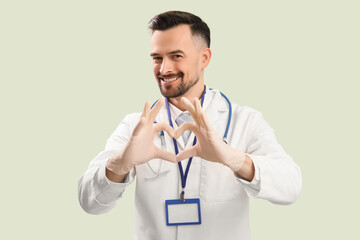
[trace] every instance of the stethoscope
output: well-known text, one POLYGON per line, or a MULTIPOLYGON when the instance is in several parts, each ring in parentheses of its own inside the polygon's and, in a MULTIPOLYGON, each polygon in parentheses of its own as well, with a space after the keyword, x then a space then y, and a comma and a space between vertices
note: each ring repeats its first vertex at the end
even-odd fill
MULTIPOLYGON (((232 106, 230 101, 227 97, 226 95, 221 92, 220 91, 221 96, 225 99, 228 105, 229 109, 228 119, 227 124, 223 138, 223 140, 227 145, 227 140, 228 132, 230 127, 232 115, 232 106)), ((159 168, 156 172, 150 165, 148 161, 147 164, 151 170, 153 172, 154 176, 146 178, 146 180, 151 180, 156 178, 161 175, 165 174, 169 172, 169 170, 161 172, 162 167, 164 161, 162 160, 159 168)), ((164 131, 161 131, 160 134, 161 144, 161 146, 164 150, 165 146, 165 142, 164 131)), ((201 106, 203 106, 206 91, 206 87, 204 84, 204 90, 202 94, 201 102, 201 106)), ((167 98, 166 100, 167 108, 168 112, 169 122, 171 121, 171 117, 168 105, 167 98)), ((152 109, 155 104, 156 104, 158 100, 156 102, 155 101, 151 107, 152 109)), ((196 141, 196 137, 194 140, 194 144, 192 145, 195 145, 196 141)), ((212 87, 208 89, 212 90, 212 87)), ((158 123, 155 120, 154 123, 158 123)))

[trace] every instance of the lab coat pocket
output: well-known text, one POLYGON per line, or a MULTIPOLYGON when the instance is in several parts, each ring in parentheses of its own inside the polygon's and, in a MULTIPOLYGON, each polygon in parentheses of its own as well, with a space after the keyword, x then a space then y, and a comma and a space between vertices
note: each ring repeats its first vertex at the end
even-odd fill
POLYGON ((239 199, 246 197, 246 193, 243 187, 240 182, 235 176, 231 169, 219 163, 210 162, 202 159, 201 171, 200 195, 205 201, 212 202, 219 202, 232 200, 239 199))

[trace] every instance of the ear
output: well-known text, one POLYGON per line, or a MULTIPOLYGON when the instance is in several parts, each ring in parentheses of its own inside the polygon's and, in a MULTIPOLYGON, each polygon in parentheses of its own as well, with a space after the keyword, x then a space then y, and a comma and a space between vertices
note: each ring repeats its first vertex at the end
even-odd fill
POLYGON ((210 49, 208 48, 203 48, 202 50, 202 54, 201 58, 202 56, 201 62, 202 60, 201 65, 202 63, 202 69, 205 69, 208 65, 210 61, 211 57, 211 53, 212 54, 210 49))

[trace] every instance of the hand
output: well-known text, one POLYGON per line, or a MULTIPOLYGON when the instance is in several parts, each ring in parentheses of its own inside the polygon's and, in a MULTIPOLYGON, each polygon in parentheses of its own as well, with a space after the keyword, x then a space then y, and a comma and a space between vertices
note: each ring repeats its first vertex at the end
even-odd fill
POLYGON ((194 99, 192 104, 188 99, 184 97, 181 100, 187 110, 189 111, 195 122, 196 123, 188 122, 184 123, 179 127, 175 133, 175 138, 177 138, 186 130, 193 131, 197 138, 197 142, 196 145, 179 153, 177 156, 178 161, 194 156, 200 157, 209 161, 221 163, 231 168, 236 173, 242 166, 245 160, 245 155, 242 151, 232 148, 225 143, 223 141, 216 133, 214 129, 211 126, 204 112, 198 99, 194 99))
POLYGON ((152 159, 159 158, 172 162, 177 162, 176 155, 173 153, 160 149, 154 145, 154 136, 159 132, 163 130, 167 132, 172 137, 174 137, 174 131, 172 127, 165 123, 153 123, 157 115, 164 103, 164 98, 161 98, 154 106, 151 110, 149 100, 146 103, 139 122, 135 128, 131 137, 127 145, 119 154, 112 158, 107 163, 107 169, 119 175, 123 175, 128 173, 132 167, 146 162, 152 159))

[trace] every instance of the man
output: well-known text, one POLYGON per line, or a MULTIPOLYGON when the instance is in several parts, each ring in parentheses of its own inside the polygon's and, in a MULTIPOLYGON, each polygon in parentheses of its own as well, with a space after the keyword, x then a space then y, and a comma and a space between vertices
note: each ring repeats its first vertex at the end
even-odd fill
POLYGON ((290 204, 296 200, 301 190, 301 173, 299 168, 277 142, 273 131, 263 119, 260 113, 248 107, 242 107, 227 101, 218 90, 212 90, 204 86, 204 70, 211 59, 209 27, 198 17, 187 12, 171 11, 155 16, 149 23, 152 31, 151 46, 151 56, 153 60, 153 71, 161 92, 166 99, 162 98, 151 108, 150 101, 146 103, 143 113, 128 114, 108 140, 105 150, 96 156, 79 182, 79 200, 85 211, 94 214, 105 213, 115 206, 121 197, 125 189, 136 177, 135 216, 134 239, 250 239, 248 214, 249 210, 249 196, 266 199, 276 204, 290 204), (195 199, 199 211, 194 214, 186 207, 176 211, 168 204, 172 201, 178 201, 178 206, 186 206, 190 199, 195 199), (190 122, 176 123, 184 116, 188 116, 190 122), (229 124, 229 135, 224 134, 229 124), (187 222, 187 218, 198 219, 187 222), (226 137, 226 142, 221 138, 226 137))

